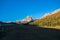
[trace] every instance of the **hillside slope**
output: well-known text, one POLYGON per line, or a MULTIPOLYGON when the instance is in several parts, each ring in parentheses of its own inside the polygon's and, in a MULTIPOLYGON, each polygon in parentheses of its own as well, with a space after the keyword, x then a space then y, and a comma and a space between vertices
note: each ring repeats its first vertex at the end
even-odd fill
POLYGON ((60 9, 57 10, 56 10, 52 12, 48 15, 46 15, 46 16, 35 21, 29 24, 31 24, 32 25, 42 26, 46 27, 44 26, 53 27, 59 26, 60 29, 60 9))

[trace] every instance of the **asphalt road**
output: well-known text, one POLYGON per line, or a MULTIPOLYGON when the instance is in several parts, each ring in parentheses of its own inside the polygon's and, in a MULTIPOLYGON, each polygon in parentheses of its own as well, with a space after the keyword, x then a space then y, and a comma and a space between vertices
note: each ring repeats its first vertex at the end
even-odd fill
POLYGON ((10 31, 6 31, 8 32, 4 35, 5 36, 0 39, 1 40, 60 40, 60 30, 53 29, 49 29, 38 27, 26 26, 18 25, 14 25, 16 26, 10 26, 8 30, 10 31))

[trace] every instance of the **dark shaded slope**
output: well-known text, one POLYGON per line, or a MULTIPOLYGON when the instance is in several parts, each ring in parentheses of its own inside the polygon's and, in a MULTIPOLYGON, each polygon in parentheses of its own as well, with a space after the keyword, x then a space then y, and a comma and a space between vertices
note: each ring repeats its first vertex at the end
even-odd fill
MULTIPOLYGON (((28 26, 28 25, 14 25, 14 26, 10 26, 10 27, 12 27, 12 29, 9 28, 10 31, 7 33, 7 35, 0 40, 60 40, 60 30, 55 30, 55 29, 46 29, 46 28, 41 28, 41 27, 33 27, 33 26, 28 26)), ((9 26, 8 27, 9 27, 9 26)))

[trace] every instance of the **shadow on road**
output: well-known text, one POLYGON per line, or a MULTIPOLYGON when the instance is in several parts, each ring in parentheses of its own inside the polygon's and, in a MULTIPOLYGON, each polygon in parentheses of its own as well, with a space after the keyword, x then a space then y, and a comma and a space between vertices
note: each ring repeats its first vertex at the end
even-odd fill
POLYGON ((5 28, 6 34, 3 35, 0 31, 0 40, 60 40, 60 30, 53 29, 43 28, 34 26, 28 25, 16 25, 12 26, 6 26, 2 28, 5 28), (1 36, 1 34, 2 34, 2 35, 1 36))

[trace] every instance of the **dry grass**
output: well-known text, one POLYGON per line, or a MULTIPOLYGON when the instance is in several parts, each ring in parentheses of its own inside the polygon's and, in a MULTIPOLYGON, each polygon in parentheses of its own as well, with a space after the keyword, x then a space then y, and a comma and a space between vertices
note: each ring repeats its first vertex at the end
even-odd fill
POLYGON ((60 26, 44 26, 41 28, 49 28, 56 29, 60 29, 60 26))

